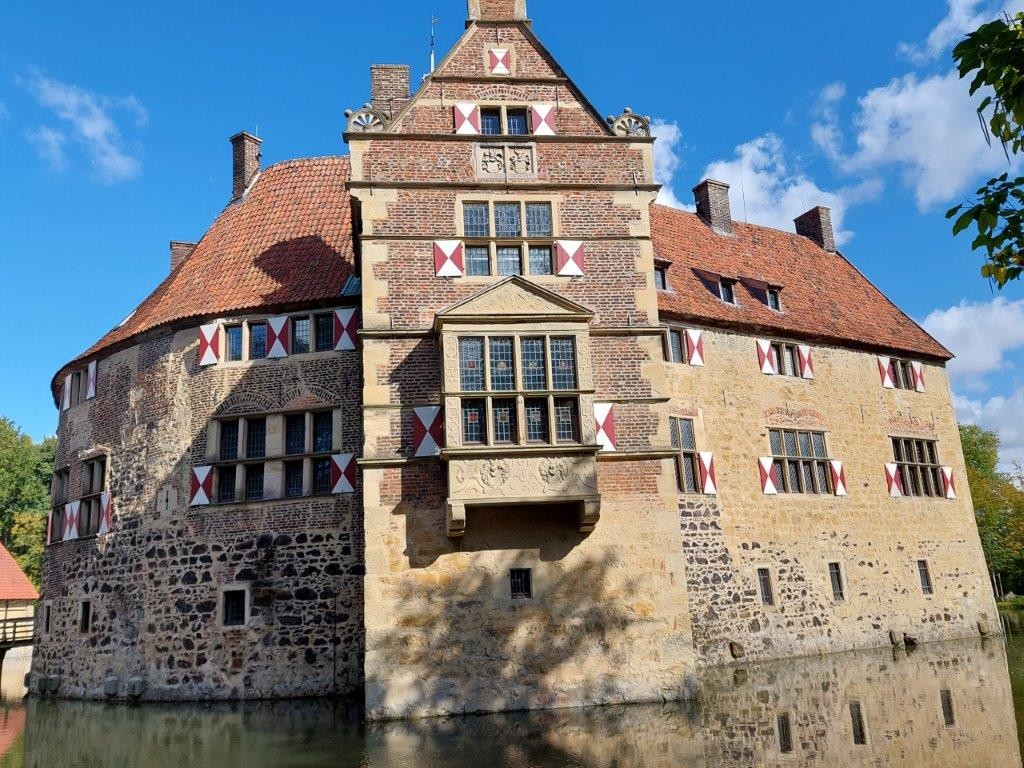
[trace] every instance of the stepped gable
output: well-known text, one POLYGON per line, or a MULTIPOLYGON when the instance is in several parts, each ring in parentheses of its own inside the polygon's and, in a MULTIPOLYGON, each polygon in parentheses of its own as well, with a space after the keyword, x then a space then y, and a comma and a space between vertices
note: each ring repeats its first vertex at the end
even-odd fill
MULTIPOLYGON (((355 274, 351 203, 347 185, 350 175, 348 157, 323 157, 287 161, 268 167, 257 176, 243 197, 221 213, 191 254, 123 321, 68 366, 127 345, 135 337, 150 330, 188 320, 198 324, 201 319, 237 312, 257 310, 280 311, 339 298, 346 280, 355 274)), ((55 375, 54 382, 62 381, 65 369, 55 375)))
POLYGON ((659 311, 667 316, 683 320, 855 346, 878 351, 896 351, 944 361, 954 356, 890 301, 841 254, 827 251, 806 237, 766 227, 732 222, 733 235, 718 234, 696 214, 655 204, 651 209, 651 224, 656 260, 671 262, 668 271, 669 291, 659 291, 659 311), (723 303, 702 276, 702 271, 736 279, 737 306, 723 303), (764 283, 781 287, 782 313, 768 308, 762 292, 764 283))

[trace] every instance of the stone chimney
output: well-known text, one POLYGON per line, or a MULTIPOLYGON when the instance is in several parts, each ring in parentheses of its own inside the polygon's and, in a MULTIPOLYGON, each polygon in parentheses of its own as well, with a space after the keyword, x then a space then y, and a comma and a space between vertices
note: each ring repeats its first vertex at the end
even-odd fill
POLYGON ((170 241, 170 268, 172 272, 193 252, 197 244, 193 243, 178 241, 170 241))
POLYGON ((527 21, 526 0, 468 0, 468 11, 470 20, 487 21, 527 21))
POLYGON ((407 103, 410 97, 410 67, 406 65, 375 64, 371 66, 371 104, 372 108, 384 114, 390 119, 407 103))
POLYGON ((729 185, 723 182, 708 179, 703 181, 693 189, 698 215, 703 219, 716 231, 722 234, 733 234, 729 195, 729 185))
POLYGON ((813 241, 829 252, 835 252, 836 248, 831 218, 830 209, 822 206, 816 206, 794 220, 796 233, 813 241))
POLYGON ((240 199, 260 169, 262 139, 243 131, 230 138, 233 150, 233 182, 231 203, 240 199))

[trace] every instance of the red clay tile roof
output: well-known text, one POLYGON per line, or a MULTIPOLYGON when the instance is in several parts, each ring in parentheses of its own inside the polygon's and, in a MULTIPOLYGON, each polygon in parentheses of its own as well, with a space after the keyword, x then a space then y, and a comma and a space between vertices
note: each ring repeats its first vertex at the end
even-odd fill
POLYGON ((36 600, 39 596, 37 591, 9 552, 4 546, 0 544, 0 602, 10 600, 36 600))
MULTIPOLYGON (((200 319, 249 310, 293 308, 339 297, 346 280, 355 273, 350 196, 346 185, 351 175, 348 157, 324 157, 287 161, 268 167, 255 179, 242 201, 226 208, 199 242, 192 254, 147 297, 127 320, 69 364, 81 363, 99 353, 128 345, 140 333, 188 319, 200 319)), ((54 377, 55 384, 62 380, 63 370, 54 377)))
POLYGON ((650 212, 655 258, 672 262, 667 274, 671 291, 659 292, 659 312, 679 319, 758 332, 776 333, 796 338, 857 346, 878 351, 891 351, 948 361, 953 355, 885 297, 867 278, 839 253, 829 253, 805 237, 773 229, 734 222, 734 236, 719 235, 695 214, 654 204, 650 212), (739 307, 724 304, 699 277, 695 269, 741 279, 735 288, 739 307), (782 287, 782 313, 773 311, 766 305, 763 292, 743 282, 744 278, 782 287))

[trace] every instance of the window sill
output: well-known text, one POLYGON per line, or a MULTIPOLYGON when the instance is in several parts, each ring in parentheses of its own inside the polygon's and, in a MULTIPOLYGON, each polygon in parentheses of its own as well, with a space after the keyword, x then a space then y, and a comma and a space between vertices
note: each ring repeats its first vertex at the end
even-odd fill
POLYGON ((542 455, 555 453, 562 454, 581 454, 594 453, 600 449, 599 445, 594 444, 590 445, 579 443, 565 443, 553 444, 546 443, 542 444, 516 445, 479 445, 448 447, 442 449, 440 455, 443 460, 492 455, 497 456, 521 456, 542 455))
POLYGON ((311 359, 323 358, 340 354, 341 350, 333 350, 306 352, 304 353, 293 353, 283 357, 275 358, 266 357, 262 358, 237 360, 221 360, 214 364, 202 368, 224 368, 243 367, 251 365, 261 365, 277 363, 288 360, 292 358, 311 359))
POLYGON ((233 501, 212 501, 208 504, 202 505, 193 505, 188 508, 192 509, 205 509, 221 507, 239 507, 249 505, 255 505, 271 503, 292 502, 296 502, 305 500, 329 498, 344 495, 327 492, 317 493, 306 494, 299 496, 284 496, 272 498, 252 499, 244 499, 233 501))
MULTIPOLYGON (((51 542, 43 546, 50 547, 65 544, 70 544, 83 541, 98 540, 100 534, 95 533, 86 535, 79 536, 73 539, 63 540, 51 542)), ((109 535, 109 531, 108 534, 103 534, 104 536, 109 535)))

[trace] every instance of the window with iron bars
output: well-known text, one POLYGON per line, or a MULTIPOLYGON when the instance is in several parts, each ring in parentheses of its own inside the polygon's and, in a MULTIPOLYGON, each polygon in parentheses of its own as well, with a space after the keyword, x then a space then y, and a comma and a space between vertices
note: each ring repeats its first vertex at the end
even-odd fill
POLYGON ((781 429, 769 429, 769 440, 773 458, 772 479, 778 493, 829 494, 833 492, 831 475, 824 433, 816 431, 781 429))

